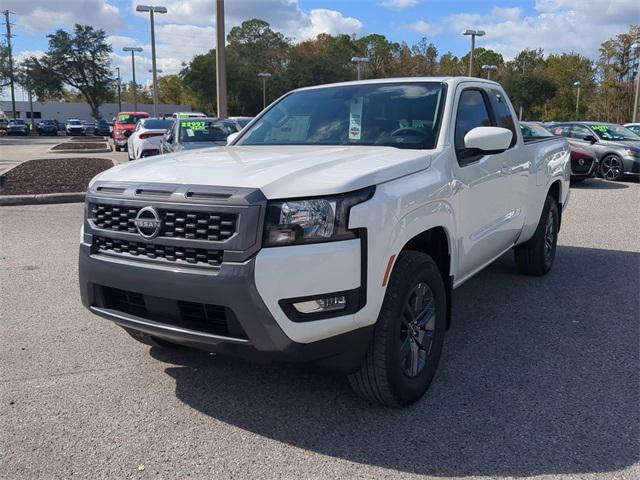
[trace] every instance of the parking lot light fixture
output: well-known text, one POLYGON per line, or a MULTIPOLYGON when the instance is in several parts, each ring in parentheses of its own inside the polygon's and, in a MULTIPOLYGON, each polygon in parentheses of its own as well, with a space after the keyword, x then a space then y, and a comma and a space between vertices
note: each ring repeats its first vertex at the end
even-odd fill
POLYGON ((575 120, 579 120, 579 103, 581 82, 577 81, 573 83, 573 87, 577 87, 576 100, 575 116, 575 120))
POLYGON ((472 75, 475 45, 475 38, 483 36, 487 33, 482 30, 476 30, 468 29, 464 31, 463 30, 462 35, 471 36, 471 48, 470 52, 469 71, 469 77, 473 76, 472 75))
POLYGON ((155 29, 154 14, 167 14, 167 8, 163 6, 157 6, 139 5, 135 8, 137 12, 149 12, 150 16, 151 33, 152 67, 153 89, 154 117, 158 118, 158 106, 157 83, 156 51, 155 44, 155 29))
POLYGON ((490 81, 491 76, 491 72, 497 70, 497 66, 495 65, 483 65, 482 68, 483 71, 484 69, 487 73, 487 79, 489 79, 490 81))
POLYGON ((260 78, 262 78, 263 90, 263 111, 266 107, 266 80, 272 76, 271 73, 265 72, 261 72, 256 75, 260 78))
POLYGON ((134 103, 134 111, 137 111, 137 88, 135 74, 135 52, 141 52, 144 50, 140 47, 133 47, 125 46, 122 50, 126 52, 131 52, 132 68, 133 89, 134 103))
POLYGON ((371 60, 367 57, 352 57, 350 62, 354 62, 356 64, 357 74, 357 80, 361 80, 361 64, 365 63, 365 64, 369 62, 371 60))

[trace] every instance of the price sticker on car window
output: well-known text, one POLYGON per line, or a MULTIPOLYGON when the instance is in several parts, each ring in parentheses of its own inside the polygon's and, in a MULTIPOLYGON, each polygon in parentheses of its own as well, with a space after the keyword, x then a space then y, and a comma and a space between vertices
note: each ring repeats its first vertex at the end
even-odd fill
POLYGON ((608 127, 604 125, 595 125, 591 127, 594 131, 597 131, 605 133, 608 131, 608 127))
POLYGON ((193 131, 200 131, 205 130, 207 124, 203 121, 190 121, 186 122, 182 122, 182 126, 186 128, 190 129, 193 131))
POLYGON ((118 116, 118 118, 120 121, 124 121, 129 119, 130 117, 130 115, 126 114, 122 114, 118 116))
POLYGON ((186 131, 188 137, 192 137, 194 136, 194 132, 191 128, 187 128, 186 131))
POLYGON ((360 140, 362 131, 362 111, 363 97, 355 97, 351 99, 350 106, 349 131, 348 139, 352 140, 360 140))

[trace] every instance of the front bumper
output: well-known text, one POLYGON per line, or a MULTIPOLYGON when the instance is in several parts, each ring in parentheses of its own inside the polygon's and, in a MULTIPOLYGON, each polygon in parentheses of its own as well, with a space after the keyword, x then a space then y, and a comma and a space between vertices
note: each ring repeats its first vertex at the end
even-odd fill
POLYGON ((632 157, 623 157, 623 169, 625 174, 634 175, 640 175, 640 158, 632 157))
POLYGON ((217 272, 184 268, 166 268, 149 265, 139 261, 131 261, 92 253, 90 244, 83 242, 80 247, 79 264, 80 287, 82 303, 93 313, 124 327, 180 344, 225 355, 236 356, 258 362, 299 362, 312 363, 333 371, 352 372, 359 367, 364 356, 373 330, 373 326, 361 328, 310 343, 295 342, 286 335, 263 301, 255 283, 256 257, 242 264, 222 264, 217 272), (176 306, 184 303, 224 307, 228 324, 227 331, 215 332, 208 328, 198 328, 181 320, 176 306), (114 307, 106 293, 109 288, 141 294, 147 309, 133 312, 114 307))
POLYGON ((127 137, 122 139, 114 138, 114 144, 117 146, 122 147, 127 145, 128 141, 127 137))

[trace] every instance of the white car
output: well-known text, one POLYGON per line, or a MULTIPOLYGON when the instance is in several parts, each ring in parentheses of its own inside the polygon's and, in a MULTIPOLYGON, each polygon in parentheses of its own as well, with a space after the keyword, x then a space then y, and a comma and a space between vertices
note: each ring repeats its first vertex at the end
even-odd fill
POLYGON ((68 119, 68 120, 65 126, 65 131, 67 136, 76 135, 86 135, 86 128, 82 121, 78 119, 68 119))
MULTIPOLYGON (((394 406, 416 402, 434 379, 455 297, 452 291, 512 248, 519 272, 542 277, 553 267, 560 226, 570 195, 570 148, 566 138, 554 136, 524 140, 509 98, 499 84, 479 78, 412 78, 366 80, 304 88, 286 94, 225 146, 167 154, 151 162, 118 165, 98 175, 89 183, 80 248, 79 269, 82 302, 90 311, 123 327, 135 340, 161 348, 183 345, 227 355, 286 362, 307 362, 347 374, 354 391, 370 401, 394 406)), ((497 303, 537 302, 545 315, 545 296, 554 295, 555 283, 537 279, 538 297, 505 298, 495 291, 497 303)), ((502 329, 513 328, 516 323, 505 317, 502 329)))
POLYGON ((143 118, 138 121, 135 129, 129 137, 127 141, 128 160, 135 160, 146 157, 160 154, 160 144, 163 136, 172 125, 174 121, 173 119, 143 118))
POLYGON ((640 135, 640 123, 626 123, 628 124, 624 124, 623 126, 634 133, 638 135, 640 135))
POLYGON ((201 112, 175 112, 171 115, 174 119, 187 118, 199 118, 206 117, 208 116, 201 112))

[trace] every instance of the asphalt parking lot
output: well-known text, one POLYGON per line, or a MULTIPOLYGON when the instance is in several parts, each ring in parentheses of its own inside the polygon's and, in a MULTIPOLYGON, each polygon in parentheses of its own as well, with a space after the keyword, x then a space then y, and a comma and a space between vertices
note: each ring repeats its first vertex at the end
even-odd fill
POLYGON ((565 213, 555 267, 544 279, 518 276, 509 253, 455 292, 452 328, 448 333, 440 369, 429 392, 421 401, 407 409, 389 409, 368 405, 354 396, 344 380, 288 366, 255 366, 198 352, 149 349, 109 322, 93 316, 81 308, 77 284, 77 250, 82 204, 0 207, 1 292, 0 379, 0 478, 410 478, 421 475, 434 478, 505 478, 536 475, 543 478, 640 479, 640 431, 638 374, 640 363, 640 221, 640 183, 591 180, 573 188, 570 209, 565 213))

